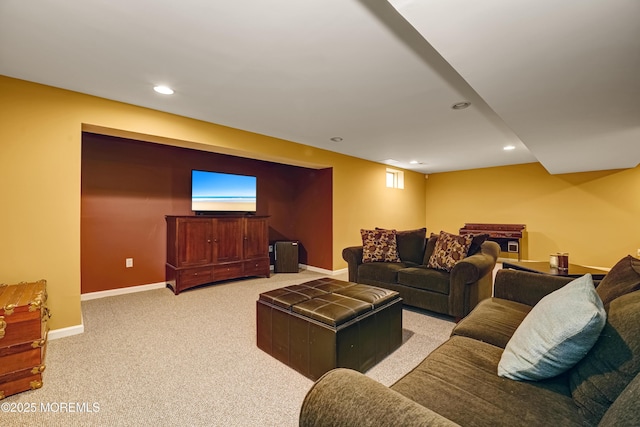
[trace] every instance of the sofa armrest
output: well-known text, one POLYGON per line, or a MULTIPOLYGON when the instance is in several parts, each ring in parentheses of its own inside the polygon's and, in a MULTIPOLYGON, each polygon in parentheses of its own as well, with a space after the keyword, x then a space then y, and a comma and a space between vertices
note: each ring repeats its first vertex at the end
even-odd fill
POLYGON ((303 427, 320 426, 382 426, 386 425, 411 426, 457 426, 457 424, 426 408, 370 378, 356 371, 342 368, 338 368, 328 372, 317 381, 308 392, 303 402, 299 418, 299 426, 303 427))
POLYGON ((492 272, 495 267, 500 250, 499 245, 492 241, 487 241, 482 244, 480 251, 473 255, 466 257, 455 264, 450 273, 452 282, 455 281, 462 284, 469 284, 477 282, 481 278, 492 272))
POLYGON ((495 267, 500 249, 499 245, 492 241, 487 241, 482 244, 481 249, 478 253, 465 258, 456 263, 450 272, 449 295, 449 314, 457 318, 461 318, 465 316, 483 299, 490 297, 493 279, 493 270, 495 267))
POLYGON ((557 276, 507 269, 499 269, 496 274, 494 286, 494 297, 509 300, 533 306, 539 302, 543 297, 560 288, 574 279, 572 278, 557 276))
POLYGON ((357 278, 358 266, 362 263, 363 253, 363 246, 354 246, 343 249, 342 254, 343 259, 347 262, 348 266, 348 272, 349 282, 358 283, 357 278))

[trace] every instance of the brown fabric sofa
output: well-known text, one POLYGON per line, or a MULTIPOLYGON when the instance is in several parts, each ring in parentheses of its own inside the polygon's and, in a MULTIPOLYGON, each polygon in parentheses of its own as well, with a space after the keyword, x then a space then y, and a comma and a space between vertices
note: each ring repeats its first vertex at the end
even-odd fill
POLYGON ((358 372, 342 369, 331 370, 315 383, 303 402, 299 421, 301 426, 403 425, 522 426, 560 425, 565 426, 640 426, 640 375, 640 260, 628 256, 619 262, 596 288, 607 313, 606 323, 595 344, 584 358, 566 372, 549 379, 537 381, 517 381, 497 376, 497 367, 506 344, 524 318, 541 298, 568 283, 571 279, 511 270, 498 270, 495 283, 495 297, 484 300, 456 326, 449 340, 432 352, 414 369, 390 387, 386 387, 358 372))
POLYGON ((467 257, 457 262, 450 272, 426 267, 436 245, 437 234, 425 239, 426 228, 418 230, 399 231, 397 235, 397 244, 401 262, 375 262, 363 263, 363 246, 346 247, 342 253, 343 258, 348 264, 349 281, 390 289, 400 293, 404 304, 459 318, 466 316, 481 300, 491 296, 492 273, 501 249, 496 242, 487 241, 472 246, 467 257))

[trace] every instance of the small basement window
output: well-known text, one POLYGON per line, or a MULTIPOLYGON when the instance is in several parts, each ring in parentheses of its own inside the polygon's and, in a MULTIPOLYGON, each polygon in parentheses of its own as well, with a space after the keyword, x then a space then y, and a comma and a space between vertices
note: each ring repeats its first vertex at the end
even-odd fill
POLYGON ((394 188, 403 189, 404 187, 404 173, 401 171, 389 168, 386 168, 386 187, 390 188, 394 188))

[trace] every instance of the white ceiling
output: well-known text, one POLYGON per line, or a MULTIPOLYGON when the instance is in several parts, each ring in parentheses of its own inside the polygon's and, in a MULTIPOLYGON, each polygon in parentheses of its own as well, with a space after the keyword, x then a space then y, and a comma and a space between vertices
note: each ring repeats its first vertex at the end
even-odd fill
POLYGON ((545 0, 527 1, 497 0, 232 0, 0 0, 0 74, 6 75, 238 128, 383 163, 389 158, 397 161, 394 166, 429 173, 540 161, 550 174, 635 167, 640 161, 640 0, 545 0), (176 94, 166 97, 151 91, 157 83, 174 87, 176 94), (470 101, 472 107, 457 111, 450 108, 455 102, 470 101), (329 140, 337 136, 344 138, 340 143, 329 140), (510 143, 516 150, 502 151, 510 143))

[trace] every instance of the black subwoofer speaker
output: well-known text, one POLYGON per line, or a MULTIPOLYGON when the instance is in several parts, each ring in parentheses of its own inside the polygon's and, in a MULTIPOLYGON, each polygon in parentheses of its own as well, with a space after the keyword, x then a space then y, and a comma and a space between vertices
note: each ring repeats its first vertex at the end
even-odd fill
POLYGON ((274 246, 275 258, 275 262, 274 269, 275 273, 296 273, 299 271, 298 266, 298 241, 277 241, 274 246))

